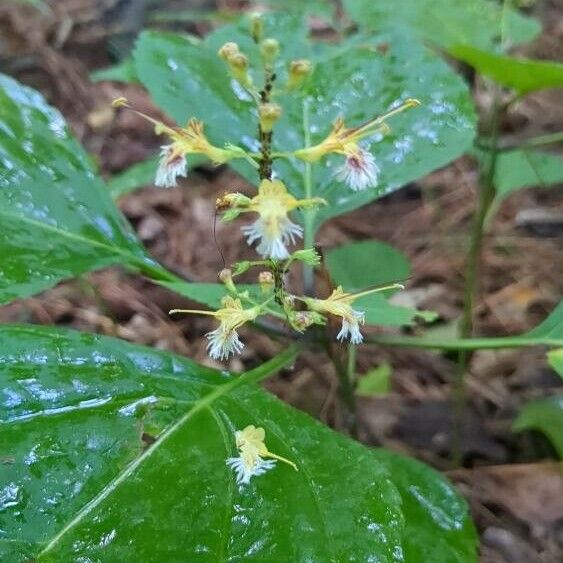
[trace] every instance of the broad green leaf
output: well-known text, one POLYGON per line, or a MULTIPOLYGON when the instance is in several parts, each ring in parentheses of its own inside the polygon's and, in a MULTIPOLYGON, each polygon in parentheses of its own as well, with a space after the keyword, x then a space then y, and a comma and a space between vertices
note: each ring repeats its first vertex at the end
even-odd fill
POLYGON ((471 521, 465 517, 467 507, 464 501, 457 495, 438 472, 415 460, 379 448, 375 453, 376 458, 387 467, 393 476, 393 481, 401 495, 403 510, 407 518, 405 540, 403 544, 405 561, 415 563, 445 561, 452 563, 470 563, 478 561, 475 546, 477 542, 477 533, 471 521), (434 541, 426 542, 425 537, 432 537, 434 541), (448 512, 443 510, 442 506, 449 506, 448 512))
POLYGON ((551 61, 546 61, 517 58, 499 54, 495 54, 466 45, 455 45, 447 50, 451 55, 475 68, 478 72, 492 79, 503 86, 510 88, 521 94, 527 94, 538 90, 563 87, 563 64, 551 61))
POLYGON ((155 172, 159 163, 159 156, 156 155, 148 159, 135 164, 121 172, 111 177, 107 182, 107 186, 113 199, 117 199, 124 195, 137 189, 154 183, 155 172))
POLYGON ((450 0, 402 0, 398 2, 390 2, 386 0, 344 0, 345 9, 354 21, 363 29, 382 30, 392 28, 398 28, 419 34, 423 39, 446 47, 459 44, 471 45, 484 49, 495 49, 500 41, 501 29, 504 25, 505 41, 513 44, 531 41, 539 32, 541 28, 537 21, 509 8, 505 12, 506 16, 503 23, 503 10, 499 3, 492 0, 465 0, 454 2, 450 0))
MULTIPOLYGON (((159 155, 155 156, 131 166, 122 172, 110 178, 107 183, 112 198, 116 199, 139 188, 154 184, 155 175, 159 162, 159 155)), ((188 155, 188 168, 191 169, 207 161, 199 155, 188 155)))
MULTIPOLYGON (((364 241, 356 243, 347 244, 329 251, 326 255, 327 267, 335 285, 342 285, 345 291, 354 292, 363 290, 375 285, 388 284, 394 282, 400 282, 408 278, 410 274, 410 266, 406 257, 400 252, 389 245, 376 241, 364 241)), ((429 311, 421 311, 391 304, 382 294, 373 294, 360 298, 354 302, 354 307, 364 312, 366 317, 366 323, 384 326, 398 326, 413 325, 417 317, 427 321, 435 320, 436 314, 429 311)))
POLYGON ((0 328, 1 365, 0 370, 0 445, 2 469, 0 476, 0 560, 16 563, 26 561, 191 561, 255 560, 260 561, 406 561, 411 541, 404 533, 417 525, 418 550, 437 549, 436 529, 441 529, 439 550, 434 551, 433 562, 450 563, 453 554, 465 561, 473 561, 475 545, 465 505, 443 479, 425 482, 403 462, 379 461, 382 456, 330 430, 258 388, 255 383, 291 362, 296 354, 291 348, 264 365, 239 376, 204 368, 184 358, 95 335, 30 326, 4 326, 0 328), (267 448, 296 462, 300 471, 280 463, 245 486, 236 486, 234 474, 224 461, 235 454, 234 432, 250 424, 265 428, 267 448), (403 510, 404 481, 418 484, 411 492, 427 510, 424 523, 416 521, 417 514, 403 510), (396 466, 401 475, 396 488, 393 482, 396 466))
POLYGON ((31 295, 54 285, 61 280, 116 263, 120 263, 145 270, 153 269, 158 267, 145 253, 129 225, 113 203, 105 186, 98 177, 87 155, 79 144, 72 138, 60 113, 48 105, 40 94, 4 75, 0 75, 0 216, 2 223, 0 238, 0 252, 3 257, 0 269, 0 303, 31 295))
POLYGON ((93 71, 90 75, 91 80, 95 82, 107 80, 125 83, 138 83, 139 81, 136 75, 133 58, 129 57, 116 64, 109 67, 93 71))
MULTIPOLYGON (((228 294, 224 285, 219 283, 188 282, 178 279, 176 280, 164 280, 157 282, 161 285, 185 297, 206 305, 212 309, 218 309, 221 305, 221 299, 228 294)), ((241 292, 248 291, 250 296, 259 301, 263 301, 258 284, 237 284, 237 289, 241 292)))
POLYGON ((544 434, 550 441, 557 452, 560 459, 563 459, 563 395, 559 395, 533 401, 524 406, 518 416, 513 425, 513 430, 517 431, 528 430, 535 430, 544 434))
POLYGON ((513 192, 525 187, 537 186, 542 187, 563 182, 563 159, 558 156, 544 152, 528 150, 514 150, 499 153, 497 156, 494 182, 497 192, 497 197, 504 198, 513 192))
POLYGON ((329 250, 325 255, 326 263, 332 277, 336 284, 344 286, 348 291, 360 291, 373 286, 405 281, 410 275, 411 269, 407 257, 401 252, 388 244, 373 240, 346 244, 329 250))
MULTIPOLYGON (((317 226, 330 217, 354 209, 388 193, 449 162, 470 147, 474 133, 475 116, 467 86, 442 60, 411 37, 398 34, 384 34, 374 38, 355 40, 337 47, 335 56, 321 55, 303 96, 277 97, 285 110, 274 134, 274 151, 292 151, 304 145, 303 112, 307 106, 312 144, 319 142, 328 134, 332 122, 342 114, 349 126, 355 126, 387 110, 407 97, 418 97, 423 105, 390 120, 392 134, 372 142, 371 148, 382 170, 379 187, 356 193, 334 179, 336 168, 342 164, 342 157, 332 156, 313 168, 312 182, 314 194, 326 198, 329 205, 320 209, 315 218, 317 226), (384 44, 386 49, 377 49, 384 44)), ((191 45, 180 37, 146 32, 139 39, 134 54, 138 75, 158 105, 180 124, 193 115, 204 120, 211 140, 220 145, 231 142, 250 150, 257 150, 255 109, 251 98, 229 79, 223 62, 215 53, 225 41, 236 41, 253 62, 258 62, 258 51, 247 33, 247 21, 239 25, 225 27, 207 37, 201 46, 191 45)), ((266 34, 279 38, 282 48, 279 65, 276 69, 279 84, 285 81, 285 60, 315 56, 301 18, 285 15, 271 15, 266 18, 266 34)), ((303 162, 276 160, 274 167, 276 174, 286 182, 291 192, 300 197, 305 195, 303 162)), ((257 183, 257 173, 242 161, 232 161, 233 166, 253 183, 257 183)), ((260 84, 260 75, 256 73, 255 82, 260 84)))
POLYGON ((548 352, 547 357, 548 357, 548 361, 551 366, 559 375, 563 377, 563 348, 559 348, 548 352))
POLYGON ((391 381, 392 369, 390 363, 385 362, 377 367, 360 376, 357 383, 356 392, 358 395, 367 396, 381 395, 389 393, 391 386, 391 381))

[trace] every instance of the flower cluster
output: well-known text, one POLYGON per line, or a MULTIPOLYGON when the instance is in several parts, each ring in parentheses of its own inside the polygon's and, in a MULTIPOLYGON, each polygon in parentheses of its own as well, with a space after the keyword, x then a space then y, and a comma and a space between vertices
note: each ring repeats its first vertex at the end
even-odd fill
MULTIPOLYGON (((162 148, 154 184, 163 187, 176 187, 179 179, 188 175, 188 155, 200 154, 216 165, 243 158, 258 174, 258 191, 248 195, 234 190, 219 197, 215 208, 223 221, 233 221, 246 214, 252 215, 252 221, 240 227, 248 245, 254 246, 260 260, 239 262, 221 272, 219 277, 227 294, 216 311, 174 309, 171 313, 199 314, 213 317, 218 325, 207 334, 207 352, 213 360, 225 360, 244 349, 238 330, 247 323, 255 322, 263 315, 274 317, 300 334, 311 327, 326 325, 329 317, 336 317, 342 323, 336 340, 359 344, 363 341, 362 326, 365 322, 365 313, 353 306, 357 299, 384 289, 401 287, 398 283, 357 293, 346 292, 339 285, 325 299, 310 295, 313 288, 304 283, 306 296, 297 295, 287 287, 289 269, 298 262, 310 272, 321 264, 321 257, 311 245, 314 214, 328 202, 316 196, 310 166, 333 154, 344 160, 335 168, 334 181, 345 183, 354 193, 377 187, 381 168, 368 148, 370 139, 389 131, 388 120, 396 114, 419 105, 416 99, 400 100, 388 111, 356 126, 347 126, 343 117, 337 118, 326 136, 315 143, 309 141, 310 127, 305 133, 304 147, 288 152, 274 152, 272 141, 283 113, 282 95, 295 95, 305 88, 314 71, 313 63, 306 59, 291 60, 284 66, 279 64, 280 46, 276 39, 264 36, 264 22, 258 17, 252 17, 249 34, 257 46, 253 57, 244 52, 237 43, 227 42, 218 50, 218 56, 224 61, 227 75, 254 100, 260 151, 250 152, 235 144, 218 144, 212 133, 207 137, 203 122, 193 116, 184 127, 171 127, 159 120, 132 108, 126 99, 120 98, 114 101, 114 107, 123 107, 135 112, 154 126, 154 132, 167 138, 162 148), (304 192, 302 199, 296 196, 295 187, 276 177, 278 159, 287 159, 303 170, 304 192), (260 267, 255 291, 239 290, 234 279, 255 267, 260 267), (304 237, 309 248, 292 249, 304 237), (251 63, 259 58, 262 68, 258 73, 251 63), (263 77, 263 84, 257 84, 257 77, 263 77)), ((264 430, 248 427, 237 433, 237 446, 241 456, 229 459, 228 464, 236 470, 239 483, 247 483, 251 476, 260 474, 273 466, 277 457, 268 452, 264 444, 264 430)))

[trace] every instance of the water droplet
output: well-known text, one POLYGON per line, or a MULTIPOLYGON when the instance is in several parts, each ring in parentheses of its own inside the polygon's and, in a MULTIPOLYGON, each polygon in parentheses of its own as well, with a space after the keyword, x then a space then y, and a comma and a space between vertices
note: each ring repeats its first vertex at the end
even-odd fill
POLYGON ((0 512, 18 505, 21 501, 20 486, 13 482, 6 485, 3 489, 0 489, 0 512))

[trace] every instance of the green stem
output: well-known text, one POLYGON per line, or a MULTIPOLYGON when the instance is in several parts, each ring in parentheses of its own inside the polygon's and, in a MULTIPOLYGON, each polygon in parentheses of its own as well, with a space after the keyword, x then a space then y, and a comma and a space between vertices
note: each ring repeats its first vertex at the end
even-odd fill
MULTIPOLYGON (((303 211, 304 223, 304 248, 310 248, 314 247, 315 226, 314 224, 315 214, 315 209, 306 209, 303 211)), ((304 294, 310 296, 314 295, 314 271, 312 266, 303 263, 303 274, 304 294)), ((310 162, 305 162, 304 166, 303 179, 306 200, 313 198, 312 170, 310 162)), ((311 146, 310 126, 309 117, 309 105, 307 100, 303 100, 303 127, 305 148, 311 146)))
MULTIPOLYGON (((553 133, 534 137, 525 140, 508 143, 498 143, 497 148, 497 152, 505 152, 520 149, 539 147, 563 142, 563 131, 553 133)), ((476 146, 484 150, 491 150, 491 145, 488 139, 484 138, 479 138, 476 142, 476 146)))
MULTIPOLYGON (((468 255, 466 260, 463 305, 463 312, 458 335, 463 339, 470 338, 473 334, 473 316, 474 304, 477 288, 481 255, 486 221, 495 197, 494 179, 498 152, 497 148, 499 131, 500 102, 498 89, 495 85, 495 90, 490 124, 491 146, 487 156, 488 160, 482 170, 478 196, 477 210, 474 218, 468 255)), ((457 370, 453 391, 454 407, 454 422, 452 438, 452 462, 455 467, 461 465, 462 457, 462 449, 461 445, 463 420, 466 404, 464 377, 467 370, 468 354, 466 349, 459 350, 457 370)))
POLYGON ((332 341, 329 335, 325 331, 323 342, 326 353, 332 362, 339 380, 339 391, 341 399, 345 406, 346 412, 346 426, 351 436, 356 438, 358 430, 357 423, 356 399, 354 386, 347 370, 347 366, 344 366, 339 356, 337 348, 332 341))
POLYGON ((357 355, 357 345, 349 343, 348 345, 347 366, 347 372, 348 378, 355 390, 356 369, 357 355))
POLYGON ((489 349, 504 349, 525 347, 532 346, 546 346, 559 347, 563 345, 563 339, 537 336, 478 338, 439 339, 409 336, 382 335, 380 336, 368 336, 364 339, 368 343, 398 347, 408 347, 433 350, 456 351, 471 351, 489 349))

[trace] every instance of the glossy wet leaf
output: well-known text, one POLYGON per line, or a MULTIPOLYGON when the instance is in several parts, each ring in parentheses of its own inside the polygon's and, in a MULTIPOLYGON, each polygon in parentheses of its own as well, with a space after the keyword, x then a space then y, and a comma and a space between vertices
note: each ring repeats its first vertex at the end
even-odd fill
POLYGON ((402 0, 398 2, 390 2, 386 0, 344 0, 345 9, 352 19, 362 28, 378 30, 393 28, 403 29, 405 33, 416 33, 426 40, 446 47, 459 44, 475 46, 484 49, 496 49, 500 41, 501 28, 504 27, 507 44, 520 43, 530 41, 538 34, 541 28, 537 21, 524 15, 509 7, 505 11, 506 16, 503 23, 503 11, 500 4, 491 0, 464 0, 460 1, 442 0, 402 0))
MULTIPOLYGON (((409 545, 404 531, 417 523, 418 515, 402 508, 403 483, 393 484, 395 461, 379 461, 380 455, 334 432, 258 388, 255 383, 291 362, 295 354, 291 349, 254 370, 240 376, 204 368, 187 359, 96 335, 28 326, 4 326, 0 328, 0 449, 1 453, 0 492, 0 560, 15 563, 31 559, 38 561, 205 561, 250 560, 273 561, 408 561, 403 550, 409 545), (234 431, 250 424, 265 427, 267 448, 296 462, 299 472, 283 463, 253 479, 248 486, 237 486, 225 459, 235 454, 234 431)), ((433 562, 450 563, 452 552, 470 562, 475 549, 474 537, 469 533, 467 508, 445 481, 437 479, 418 491, 421 504, 426 500, 445 525, 433 562)), ((429 549, 436 544, 434 524, 421 522, 417 541, 429 549)), ((401 463, 401 479, 417 482, 419 478, 401 463)))
MULTIPOLYGON (((329 205, 320 209, 314 218, 317 225, 330 217, 352 210, 396 189, 447 163, 461 154, 470 146, 474 133, 475 116, 467 85, 439 58, 410 36, 388 33, 368 38, 356 38, 316 57, 315 52, 306 37, 306 30, 300 18, 284 15, 270 15, 265 22, 266 35, 274 35, 282 43, 277 82, 282 87, 286 78, 285 61, 305 57, 316 59, 316 67, 303 95, 276 98, 285 110, 274 132, 274 149, 279 151, 296 150, 304 144, 303 116, 305 103, 308 109, 312 144, 319 142, 328 134, 332 121, 344 114, 348 126, 355 126, 383 112, 408 97, 418 97, 422 102, 422 106, 395 117, 389 123, 393 129, 390 135, 372 142, 371 149, 381 169, 380 181, 377 188, 355 193, 335 179, 335 172, 342 163, 342 157, 332 156, 313 168, 312 186, 314 194, 326 198, 329 205)), ((144 33, 136 45, 135 58, 138 74, 158 105, 181 124, 193 115, 204 120, 211 139, 218 145, 231 142, 253 151, 259 148, 256 142, 256 114, 251 97, 230 80, 223 62, 217 56, 216 51, 225 41, 236 41, 252 62, 258 64, 258 51, 248 35, 246 21, 238 25, 222 28, 206 38, 201 46, 191 45, 182 38, 156 33, 144 33)), ((303 162, 280 160, 274 163, 275 172, 295 195, 305 196, 303 162)), ((257 172, 241 161, 232 161, 232 165, 252 182, 257 183, 257 172)), ((255 71, 255 83, 260 84, 260 73, 255 71)))
POLYGON ((405 561, 414 563, 423 562, 447 561, 451 563, 470 563, 478 561, 475 546, 477 542, 477 533, 471 521, 461 517, 467 509, 464 502, 438 472, 416 460, 405 457, 383 449, 379 449, 374 452, 377 459, 392 472, 394 485, 398 488, 403 504, 403 508, 408 517, 405 530, 405 539, 403 544, 405 561), (428 537, 434 538, 431 543, 424 540, 428 537), (445 505, 449 507, 447 511, 442 510, 445 505))
POLYGON ((503 86, 510 88, 521 94, 527 94, 538 90, 563 87, 563 64, 552 61, 533 60, 492 53, 465 45, 457 45, 447 50, 451 55, 475 68, 481 74, 487 76, 503 86))
MULTIPOLYGON (((410 274, 410 265, 407 258, 399 251, 391 246, 378 241, 364 241, 344 245, 330 250, 326 254, 326 264, 335 285, 342 285, 345 291, 352 292, 360 291, 379 285, 406 281, 410 274)), ((367 324, 386 326, 402 326, 414 324, 417 318, 427 321, 435 320, 436 314, 429 311, 419 311, 410 308, 392 304, 384 296, 394 294, 395 290, 360 298, 354 302, 354 308, 365 313, 367 324)))
POLYGON ((513 430, 517 431, 528 430, 533 430, 538 431, 545 435, 550 441, 557 452, 560 459, 563 459, 563 395, 557 395, 555 396, 536 400, 529 403, 523 407, 513 425, 513 430))
POLYGON ((50 287, 63 279, 71 277, 118 262, 143 269, 156 267, 155 263, 147 257, 129 225, 113 203, 105 186, 96 174, 87 154, 70 134, 60 113, 48 105, 40 94, 8 77, 0 75, 0 215, 2 226, 0 234, 0 252, 3 256, 0 266, 0 303, 28 296, 50 287))

